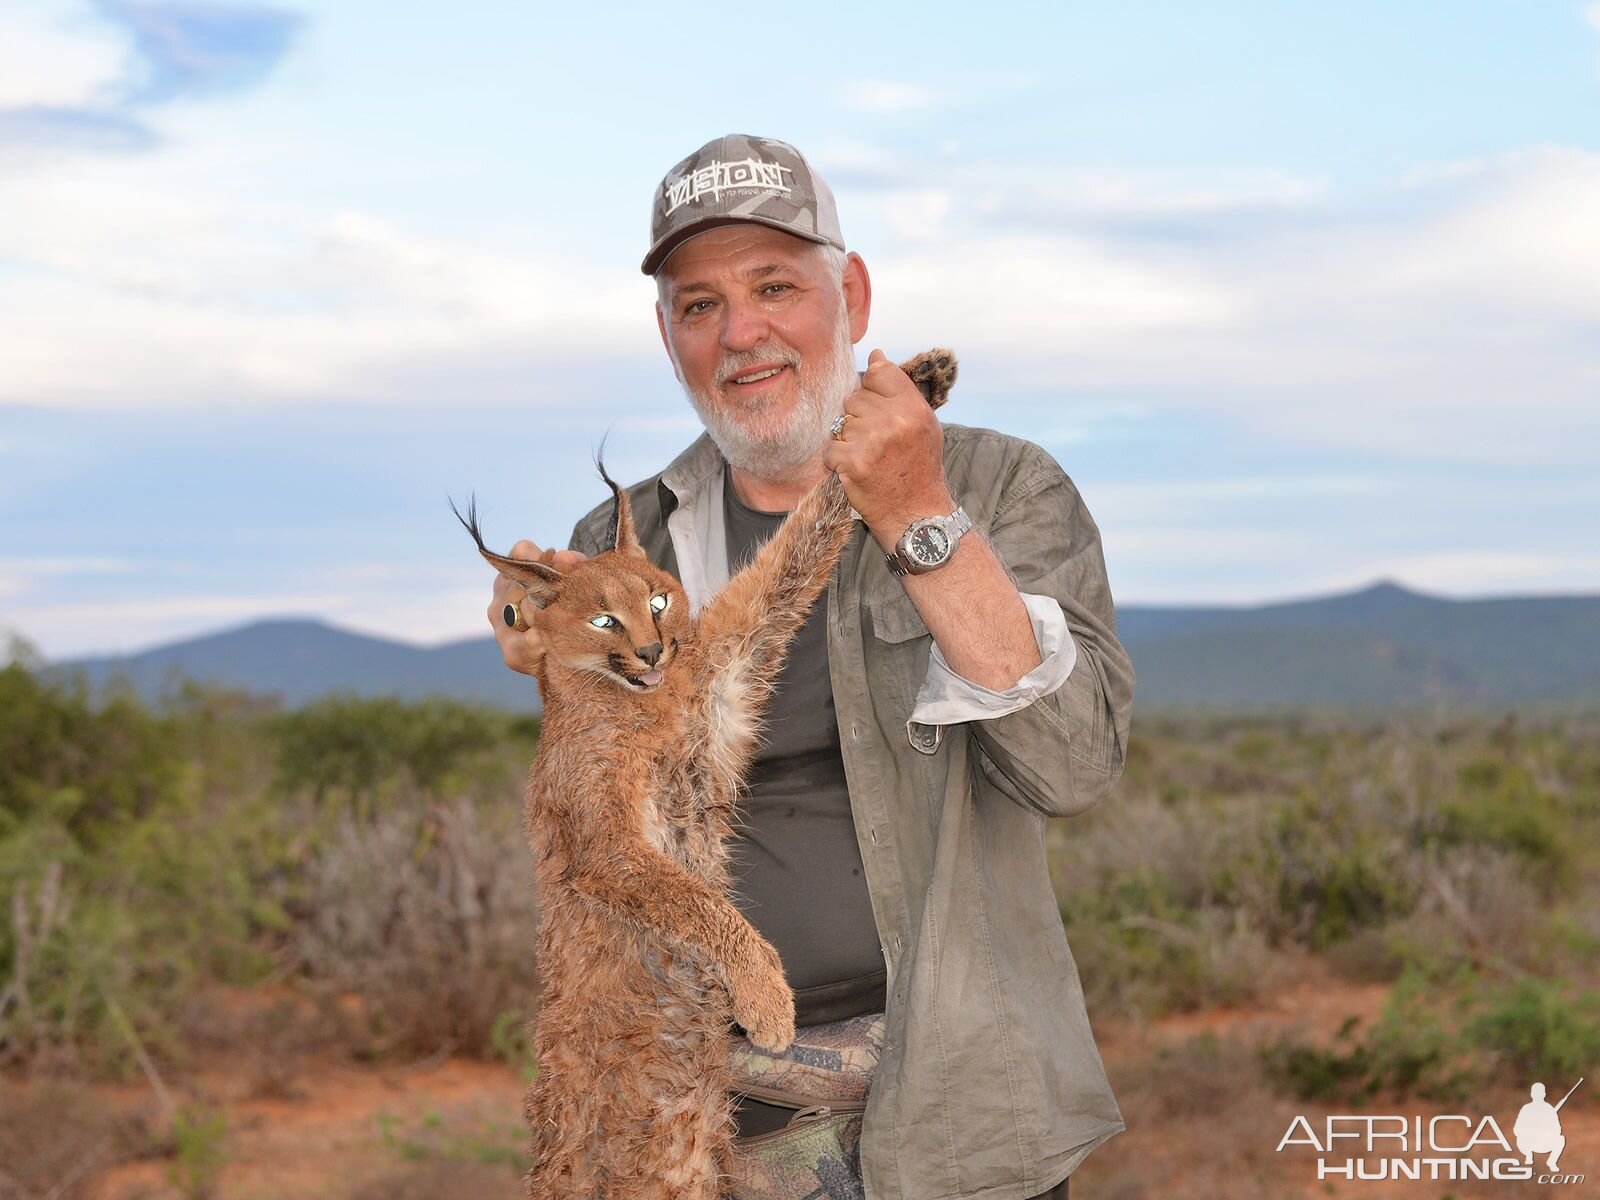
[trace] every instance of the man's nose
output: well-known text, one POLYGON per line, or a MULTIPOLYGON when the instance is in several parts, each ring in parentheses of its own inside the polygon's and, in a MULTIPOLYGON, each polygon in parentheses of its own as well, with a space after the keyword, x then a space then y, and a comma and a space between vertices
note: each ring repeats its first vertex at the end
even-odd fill
POLYGON ((767 337, 768 325, 765 315, 757 305, 744 302, 731 301, 724 305, 721 341, 726 350, 745 351, 758 345, 767 337))

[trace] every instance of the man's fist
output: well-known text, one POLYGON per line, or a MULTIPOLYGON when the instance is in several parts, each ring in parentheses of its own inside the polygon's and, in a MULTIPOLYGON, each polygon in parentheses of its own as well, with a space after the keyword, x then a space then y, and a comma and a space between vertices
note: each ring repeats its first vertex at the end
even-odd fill
POLYGON ((915 518, 947 514, 956 507, 944 476, 941 425, 916 384, 879 349, 872 350, 860 389, 848 396, 844 404, 845 422, 839 438, 829 440, 824 448, 825 465, 840 476, 851 503, 884 546, 892 545, 915 518))
MULTIPOLYGON (((531 615, 531 605, 522 606, 527 592, 523 585, 502 574, 497 574, 487 615, 496 640, 506 664, 511 670, 530 675, 536 674, 544 654, 543 638, 535 628, 519 631, 505 623, 504 612, 507 603, 518 607, 526 621, 531 615)), ((584 554, 569 550, 542 551, 533 541, 520 540, 511 548, 508 557, 543 561, 563 572, 585 558, 584 554)))

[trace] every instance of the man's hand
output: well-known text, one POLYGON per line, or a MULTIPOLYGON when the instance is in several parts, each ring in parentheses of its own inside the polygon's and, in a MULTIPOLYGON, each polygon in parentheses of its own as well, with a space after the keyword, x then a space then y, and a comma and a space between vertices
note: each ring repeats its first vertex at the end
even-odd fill
MULTIPOLYGON (((535 675, 546 650, 541 636, 534 628, 522 632, 505 624, 503 613, 507 604, 518 606, 527 619, 531 607, 521 607, 527 593, 523 585, 502 574, 497 574, 487 616, 506 665, 512 670, 529 675, 535 675)), ((564 572, 587 557, 578 552, 569 550, 542 551, 533 541, 520 540, 511 548, 508 557, 526 560, 541 560, 564 572)))
POLYGON ((876 348, 870 354, 862 388, 848 396, 843 407, 847 419, 840 439, 830 439, 823 448, 826 466, 839 475, 850 501, 883 546, 891 547, 914 519, 951 513, 956 506, 945 479, 942 454, 942 430, 937 417, 911 378, 876 348))

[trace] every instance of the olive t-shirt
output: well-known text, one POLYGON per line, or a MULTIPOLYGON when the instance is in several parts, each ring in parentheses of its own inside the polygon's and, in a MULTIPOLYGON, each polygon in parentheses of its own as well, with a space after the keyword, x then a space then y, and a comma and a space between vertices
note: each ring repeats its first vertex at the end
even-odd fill
MULTIPOLYGON (((827 593, 817 600, 789 651, 765 717, 764 736, 750 775, 743 819, 731 847, 735 904, 778 952, 796 996, 797 1024, 811 1025, 884 1009, 886 975, 850 808, 828 668, 826 633, 827 593)), ((748 562, 786 516, 752 510, 737 499, 730 480, 724 490, 728 561, 733 572, 748 562)))

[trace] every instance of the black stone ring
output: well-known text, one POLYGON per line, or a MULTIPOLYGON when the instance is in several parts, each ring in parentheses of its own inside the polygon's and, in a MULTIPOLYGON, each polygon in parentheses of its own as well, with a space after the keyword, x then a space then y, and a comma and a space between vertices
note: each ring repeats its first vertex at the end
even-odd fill
POLYGON ((523 622, 518 606, 507 602, 502 611, 503 620, 508 627, 521 631, 529 627, 523 622))

